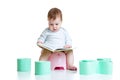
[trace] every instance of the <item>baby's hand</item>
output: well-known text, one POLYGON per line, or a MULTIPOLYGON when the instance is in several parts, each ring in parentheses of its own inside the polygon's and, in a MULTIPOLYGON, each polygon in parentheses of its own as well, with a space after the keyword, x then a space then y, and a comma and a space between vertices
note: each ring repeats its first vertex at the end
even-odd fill
POLYGON ((42 41, 38 41, 37 44, 37 45, 42 44, 44 43, 42 41))
POLYGON ((39 46, 44 43, 42 41, 38 41, 37 43, 37 47, 38 45, 41 49, 43 47, 39 46))
POLYGON ((65 45, 64 48, 71 48, 73 46, 69 45, 65 45))

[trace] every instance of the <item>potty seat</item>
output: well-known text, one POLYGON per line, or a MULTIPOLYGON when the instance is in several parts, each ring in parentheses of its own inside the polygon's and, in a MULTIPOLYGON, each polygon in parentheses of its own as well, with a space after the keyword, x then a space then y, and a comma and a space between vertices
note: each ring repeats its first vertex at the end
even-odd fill
POLYGON ((51 63, 51 70, 66 70, 66 56, 64 52, 53 52, 49 58, 48 57, 48 61, 52 62, 51 63))

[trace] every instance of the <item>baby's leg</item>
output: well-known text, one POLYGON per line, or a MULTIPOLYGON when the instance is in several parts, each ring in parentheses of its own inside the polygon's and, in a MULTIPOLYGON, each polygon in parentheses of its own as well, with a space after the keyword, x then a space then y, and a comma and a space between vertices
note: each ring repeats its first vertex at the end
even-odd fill
POLYGON ((41 52, 41 54, 39 58, 40 61, 47 61, 49 57, 51 54, 51 52, 45 49, 44 48, 41 52))
POLYGON ((64 52, 66 53, 66 57, 67 61, 66 60, 67 64, 67 69, 70 70, 77 70, 77 68, 73 65, 74 63, 74 59, 73 50, 69 50, 71 51, 64 52))

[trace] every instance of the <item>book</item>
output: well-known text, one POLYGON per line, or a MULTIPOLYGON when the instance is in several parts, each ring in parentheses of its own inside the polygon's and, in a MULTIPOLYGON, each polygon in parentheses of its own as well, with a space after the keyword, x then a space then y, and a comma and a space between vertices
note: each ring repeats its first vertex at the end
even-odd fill
POLYGON ((49 47, 43 44, 37 44, 38 46, 44 49, 46 49, 52 52, 57 52, 66 51, 73 50, 73 48, 64 48, 52 49, 49 47))

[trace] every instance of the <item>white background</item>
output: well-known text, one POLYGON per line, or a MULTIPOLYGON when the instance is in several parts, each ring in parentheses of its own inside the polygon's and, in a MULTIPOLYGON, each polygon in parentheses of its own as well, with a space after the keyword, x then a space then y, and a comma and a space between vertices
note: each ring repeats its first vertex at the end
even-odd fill
POLYGON ((120 56, 118 56, 120 53, 120 1, 118 0, 0 0, 0 74, 1 74, 0 78, 6 80, 11 78, 11 79, 15 80, 16 76, 16 59, 19 58, 27 57, 32 58, 33 62, 34 61, 38 60, 40 54, 40 50, 36 45, 36 43, 37 39, 43 30, 47 27, 48 27, 47 18, 47 14, 49 9, 53 7, 57 7, 61 9, 63 13, 63 22, 62 27, 66 28, 71 36, 71 37, 73 41, 73 46, 78 48, 74 49, 75 61, 75 65, 78 67, 79 60, 86 59, 107 58, 112 58, 114 67, 113 71, 113 75, 114 79, 118 80, 120 79, 119 74, 120 76, 120 56))

